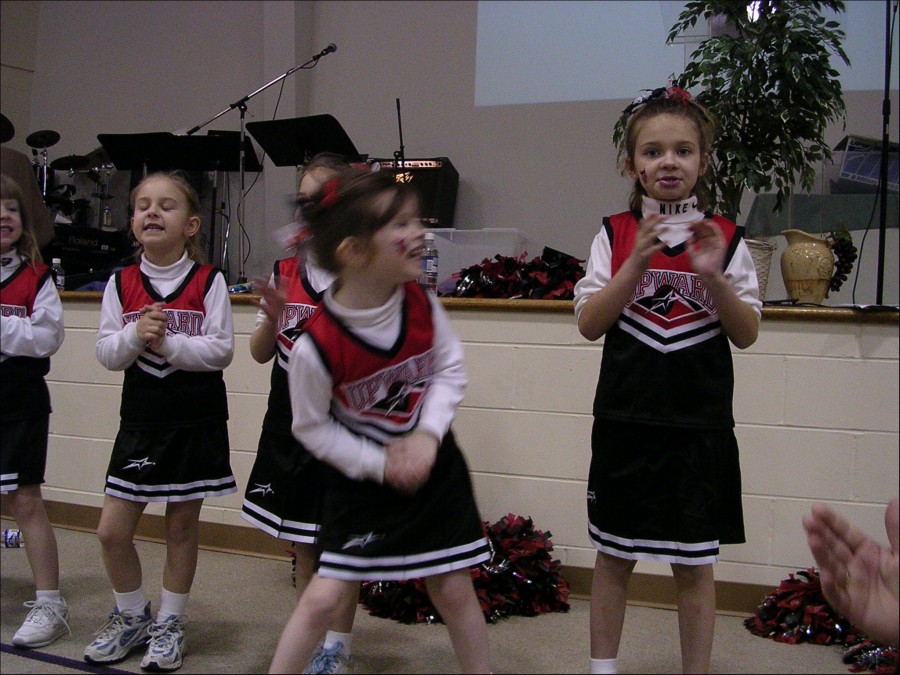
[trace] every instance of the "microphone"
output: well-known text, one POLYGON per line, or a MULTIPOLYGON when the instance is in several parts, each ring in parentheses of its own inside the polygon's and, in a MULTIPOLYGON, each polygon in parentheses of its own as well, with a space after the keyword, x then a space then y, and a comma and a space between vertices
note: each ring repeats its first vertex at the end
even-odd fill
POLYGON ((335 43, 330 43, 327 47, 320 51, 314 58, 318 59, 328 54, 333 53, 337 50, 335 43))

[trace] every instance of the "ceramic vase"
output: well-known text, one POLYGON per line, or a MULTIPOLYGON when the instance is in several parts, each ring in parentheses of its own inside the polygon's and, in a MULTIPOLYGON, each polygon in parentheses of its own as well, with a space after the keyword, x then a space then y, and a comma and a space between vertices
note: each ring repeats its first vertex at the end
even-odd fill
POLYGON ((796 229, 789 229, 782 232, 787 241, 787 246, 781 257, 781 270, 786 290, 789 296, 801 303, 821 304, 827 296, 834 269, 835 259, 827 240, 796 229))

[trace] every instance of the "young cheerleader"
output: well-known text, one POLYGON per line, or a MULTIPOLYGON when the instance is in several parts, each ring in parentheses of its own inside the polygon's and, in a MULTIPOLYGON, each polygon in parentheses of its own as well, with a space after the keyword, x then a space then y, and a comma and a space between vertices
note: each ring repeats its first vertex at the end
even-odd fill
POLYGON ((120 428, 112 452, 106 482, 104 503, 98 528, 104 563, 113 587, 116 608, 83 655, 88 662, 109 664, 125 659, 132 649, 147 645, 141 668, 165 672, 180 668, 185 651, 183 615, 197 565, 199 517, 203 499, 237 491, 229 460, 226 394, 222 372, 233 358, 233 329, 231 308, 224 277, 215 267, 197 262, 202 256, 197 238, 200 227, 199 200, 195 191, 180 175, 154 173, 143 179, 131 193, 132 231, 141 247, 140 263, 116 272, 104 292, 96 351, 98 360, 109 370, 124 370, 120 428), (154 622, 144 593, 141 564, 133 541, 138 522, 148 502, 166 502, 165 527, 167 548, 161 602, 154 622))
POLYGON ((0 490, 7 498, 10 511, 27 541, 26 553, 35 580, 36 600, 24 603, 31 610, 12 640, 16 647, 33 648, 47 646, 68 631, 68 607, 59 590, 59 567, 57 543, 42 500, 41 485, 44 481, 48 444, 50 397, 44 377, 49 372, 50 358, 61 346, 64 335, 62 305, 48 267, 42 263, 30 216, 23 206, 26 202, 18 185, 6 175, 0 175, 0 335, 0 479, 0 490))
MULTIPOLYGON (((267 411, 263 423, 256 458, 246 488, 242 510, 243 518, 272 536, 292 542, 295 555, 295 583, 299 599, 313 574, 321 481, 321 465, 291 434, 292 421, 287 372, 290 351, 303 326, 319 304, 324 290, 333 280, 333 275, 316 264, 307 243, 301 243, 308 234, 306 226, 298 226, 292 245, 294 256, 275 262, 273 273, 268 283, 260 285, 261 302, 255 329, 250 338, 251 355, 258 363, 265 363, 274 358, 267 411)), ((357 603, 354 598, 342 611, 336 624, 331 627, 306 672, 344 672, 352 660, 352 628, 357 603)), ((325 182, 351 166, 342 156, 322 152, 312 159, 302 170, 297 193, 298 211, 295 216, 300 219, 299 206, 307 202, 325 182)))
POLYGON ((486 626, 468 569, 490 558, 466 465, 449 429, 466 384, 462 348, 440 303, 414 281, 421 275, 424 231, 417 217, 418 202, 412 188, 385 172, 369 173, 350 171, 330 180, 302 213, 314 233, 311 242, 319 264, 338 276, 290 353, 289 376, 294 434, 310 452, 328 465, 324 468, 318 567, 280 638, 270 672, 298 672, 349 597, 355 599, 358 581, 371 578, 397 580, 423 577, 431 598, 447 626, 462 672, 488 672, 490 659, 486 626))
POLYGON ((715 615, 715 590, 712 563, 718 560, 719 545, 744 542, 739 463, 732 408, 734 376, 729 341, 741 350, 755 342, 761 313, 755 269, 740 228, 720 216, 705 215, 706 199, 701 180, 707 167, 715 122, 685 91, 672 87, 655 90, 626 108, 623 174, 635 179, 629 211, 605 218, 592 246, 585 277, 575 286, 575 311, 580 332, 590 341, 605 336, 599 381, 593 406, 592 457, 587 495, 590 536, 597 550, 591 604, 591 673, 614 672, 626 606, 627 584, 637 559, 670 562, 676 584, 683 672, 700 673, 709 670, 715 615))

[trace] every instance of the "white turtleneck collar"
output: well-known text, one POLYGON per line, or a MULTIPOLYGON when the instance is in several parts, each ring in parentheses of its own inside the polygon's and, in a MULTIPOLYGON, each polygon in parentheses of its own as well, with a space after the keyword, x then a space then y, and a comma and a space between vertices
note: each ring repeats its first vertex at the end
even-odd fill
POLYGON ((22 259, 16 247, 12 246, 7 253, 2 254, 0 261, 3 267, 16 267, 20 263, 22 259))
POLYGON ((185 252, 177 262, 167 266, 159 266, 149 261, 146 256, 142 254, 140 265, 141 272, 148 277, 152 286, 160 296, 167 297, 176 291, 195 263, 185 252))
POLYGON ((352 309, 339 304, 334 297, 335 285, 331 285, 325 292, 324 300, 329 310, 347 326, 371 344, 383 349, 388 349, 393 345, 398 336, 402 319, 402 306, 405 296, 403 285, 399 287, 386 303, 378 307, 363 309, 352 309))
POLYGON ((1 256, 0 257, 0 273, 4 280, 19 267, 23 259, 15 247, 11 247, 9 251, 1 256))
POLYGON ((334 298, 335 285, 330 285, 325 294, 325 300, 333 314, 349 325, 360 328, 372 327, 380 323, 385 317, 398 312, 404 298, 404 289, 400 285, 386 303, 378 307, 362 309, 352 309, 342 305, 334 298))
POLYGON ((689 225, 704 218, 705 214, 697 208, 697 197, 693 196, 685 200, 669 202, 655 200, 647 196, 642 196, 642 214, 645 218, 652 214, 661 214, 665 217, 662 223, 663 227, 662 232, 658 235, 659 239, 671 248, 688 240, 692 234, 689 225))
POLYGON ((140 266, 142 271, 148 276, 153 279, 168 280, 178 279, 188 272, 194 264, 193 260, 189 258, 186 250, 177 262, 167 266, 159 266, 151 262, 147 259, 146 254, 142 254, 140 266))

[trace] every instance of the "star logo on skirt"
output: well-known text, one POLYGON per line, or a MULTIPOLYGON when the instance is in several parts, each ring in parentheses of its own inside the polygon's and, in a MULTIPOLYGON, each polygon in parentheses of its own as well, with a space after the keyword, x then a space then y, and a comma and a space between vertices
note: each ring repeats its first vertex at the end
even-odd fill
POLYGON ((123 467, 123 470, 134 469, 142 470, 148 466, 152 466, 156 464, 155 462, 149 460, 149 457, 145 457, 145 458, 137 460, 132 460, 130 463, 123 467))

